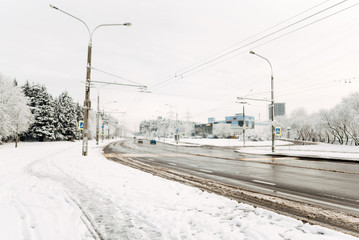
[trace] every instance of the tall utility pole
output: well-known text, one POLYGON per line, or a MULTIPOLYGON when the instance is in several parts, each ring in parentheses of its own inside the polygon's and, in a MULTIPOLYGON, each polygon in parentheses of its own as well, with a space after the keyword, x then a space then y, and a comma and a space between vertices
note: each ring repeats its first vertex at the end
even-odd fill
POLYGON ((272 66, 269 60, 262 56, 255 53, 256 52, 250 51, 250 55, 251 54, 255 55, 263 59, 269 63, 271 70, 271 114, 271 122, 272 140, 272 152, 275 152, 275 134, 274 117, 274 85, 273 70, 272 66))
POLYGON ((243 128, 242 126, 243 130, 243 148, 245 145, 245 132, 246 128, 245 115, 245 107, 243 103, 243 128))
MULTIPOLYGON (((176 124, 175 128, 176 126, 175 134, 176 144, 180 143, 179 142, 179 136, 178 121, 178 111, 176 106, 168 104, 165 105, 167 106, 176 108, 176 122, 175 126, 176 124)), ((171 108, 170 107, 171 113, 173 113, 171 108)))
MULTIPOLYGON (((100 105, 99 88, 94 84, 91 85, 93 88, 94 86, 97 91, 97 106, 96 125, 96 145, 99 145, 99 131, 100 133, 99 127, 100 109, 100 105)), ((95 81, 93 80, 90 82, 94 83, 105 84, 101 86, 103 87, 107 85, 118 85, 123 86, 134 87, 138 88, 142 91, 146 89, 148 87, 144 85, 143 85, 123 84, 114 82, 109 82, 95 81)), ((112 101, 112 103, 116 102, 118 101, 112 101)), ((106 102, 109 103, 111 102, 106 102)))
POLYGON ((100 110, 100 101, 99 94, 98 92, 97 101, 97 107, 96 122, 96 145, 99 145, 99 126, 100 110))
MULTIPOLYGON (((245 132, 246 128, 245 113, 245 104, 247 104, 247 102, 243 101, 238 102, 236 103, 243 104, 242 109, 243 115, 242 113, 243 119, 243 124, 242 129, 243 133, 242 131, 243 137, 243 148, 245 145, 245 132)), ((240 99, 239 97, 238 99, 240 99)))
POLYGON ((95 27, 91 32, 88 26, 84 21, 79 18, 72 15, 52 5, 50 5, 50 7, 63 13, 71 17, 76 19, 84 24, 88 32, 89 36, 88 51, 87 58, 87 62, 86 69, 87 67, 86 78, 85 92, 84 111, 84 125, 83 136, 82 155, 87 156, 88 152, 88 142, 89 132, 88 128, 89 116, 89 111, 91 106, 90 95, 91 72, 92 44, 92 38, 94 31, 100 27, 107 26, 131 26, 131 23, 115 24, 102 24, 95 27))
POLYGON ((178 121, 178 113, 176 108, 176 144, 178 144, 179 140, 179 136, 178 121))

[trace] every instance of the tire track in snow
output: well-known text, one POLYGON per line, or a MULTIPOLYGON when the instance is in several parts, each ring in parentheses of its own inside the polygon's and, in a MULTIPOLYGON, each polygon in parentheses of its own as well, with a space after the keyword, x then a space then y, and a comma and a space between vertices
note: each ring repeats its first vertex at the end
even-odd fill
MULTIPOLYGON (((82 184, 68 175, 60 169, 50 160, 41 159, 43 160, 34 162, 27 167, 27 171, 33 176, 37 177, 40 179, 47 179, 61 185, 63 187, 65 196, 65 201, 74 208, 79 210, 82 214, 83 218, 81 220, 91 235, 95 240, 99 240, 112 239, 110 238, 105 238, 101 232, 100 227, 101 222, 96 222, 96 214, 90 214, 88 207, 81 206, 80 202, 85 198, 92 198, 98 194, 91 192, 82 184)), ((101 203, 96 203, 100 206, 101 206, 101 203)))
POLYGON ((142 239, 161 239, 161 233, 144 218, 141 216, 137 215, 136 209, 121 208, 111 198, 107 198, 106 195, 100 192, 94 187, 81 181, 76 179, 65 172, 58 166, 52 160, 35 163, 28 167, 28 171, 33 175, 42 179, 48 179, 62 185, 65 191, 67 198, 67 202, 75 208, 82 212, 83 216, 82 220, 95 240, 142 239), (137 228, 133 222, 141 223, 141 227, 137 228))

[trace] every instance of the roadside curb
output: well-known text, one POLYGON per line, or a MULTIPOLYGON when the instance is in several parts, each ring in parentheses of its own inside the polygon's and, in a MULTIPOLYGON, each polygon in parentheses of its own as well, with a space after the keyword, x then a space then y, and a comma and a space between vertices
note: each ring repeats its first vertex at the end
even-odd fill
POLYGON ((328 156, 314 155, 307 155, 291 153, 272 153, 266 152, 268 153, 262 153, 248 152, 239 150, 235 150, 235 152, 245 154, 256 155, 260 155, 278 157, 294 157, 302 159, 319 160, 323 160, 341 162, 358 162, 359 164, 359 158, 357 159, 345 157, 328 156))

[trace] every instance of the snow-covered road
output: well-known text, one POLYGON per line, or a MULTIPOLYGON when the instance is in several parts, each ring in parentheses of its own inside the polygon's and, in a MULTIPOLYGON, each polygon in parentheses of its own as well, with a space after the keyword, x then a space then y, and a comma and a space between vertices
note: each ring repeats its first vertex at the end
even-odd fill
POLYGON ((204 239, 242 239, 287 240, 306 239, 310 240, 333 239, 359 239, 323 227, 306 224, 300 221, 265 210, 230 200, 221 196, 204 192, 198 189, 160 178, 119 164, 108 160, 102 156, 101 149, 91 145, 88 157, 81 156, 81 142, 58 142, 54 143, 21 143, 16 150, 12 144, 0 145, 0 217, 0 239, 37 239, 50 240, 61 239, 204 239))

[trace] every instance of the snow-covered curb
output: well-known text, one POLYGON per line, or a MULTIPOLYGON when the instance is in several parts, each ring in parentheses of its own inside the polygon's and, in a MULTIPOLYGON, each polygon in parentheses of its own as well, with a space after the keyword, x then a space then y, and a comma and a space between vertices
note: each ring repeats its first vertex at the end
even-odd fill
POLYGON ((342 161, 348 161, 359 162, 359 147, 355 146, 342 146, 327 144, 318 144, 316 145, 305 145, 285 146, 276 147, 275 152, 272 152, 270 147, 266 148, 237 148, 236 152, 244 154, 264 155, 281 156, 298 157, 303 158, 320 159, 342 161))
POLYGON ((243 142, 237 139, 181 139, 177 145, 175 139, 166 139, 165 141, 161 138, 161 142, 168 144, 180 146, 190 146, 197 147, 201 146, 234 147, 238 147, 235 151, 239 153, 245 154, 262 155, 283 156, 307 158, 343 161, 348 161, 359 162, 359 146, 346 146, 320 143, 312 144, 308 144, 311 142, 306 142, 306 145, 294 145, 288 141, 276 140, 275 143, 275 152, 271 152, 271 141, 258 141, 260 142, 247 141, 243 147, 243 142))
MULTIPOLYGON (((178 143, 172 138, 166 138, 165 140, 162 138, 157 141, 164 143, 172 145, 185 146, 207 146, 228 147, 242 147, 244 143, 240 140, 236 139, 195 139, 188 138, 184 139, 184 138, 180 139, 178 143)), ((245 142, 245 147, 262 147, 271 146, 271 142, 269 141, 249 141, 245 142)), ((278 140, 277 142, 276 140, 276 145, 281 146, 291 145, 292 143, 285 141, 278 140)))

